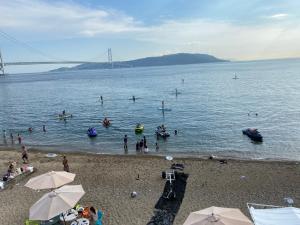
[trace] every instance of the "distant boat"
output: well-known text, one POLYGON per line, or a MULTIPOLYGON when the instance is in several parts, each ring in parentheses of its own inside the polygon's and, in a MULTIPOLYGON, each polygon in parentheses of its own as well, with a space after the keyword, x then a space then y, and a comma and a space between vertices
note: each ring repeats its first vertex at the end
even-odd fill
POLYGON ((235 77, 231 78, 234 79, 236 79, 234 80, 239 79, 235 73, 235 77))

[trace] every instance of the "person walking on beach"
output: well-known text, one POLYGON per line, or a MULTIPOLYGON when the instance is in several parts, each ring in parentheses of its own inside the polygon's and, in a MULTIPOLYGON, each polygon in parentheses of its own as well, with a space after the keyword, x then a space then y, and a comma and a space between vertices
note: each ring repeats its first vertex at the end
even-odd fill
POLYGON ((46 128, 44 124, 43 127, 43 132, 46 132, 46 128))
POLYGON ((62 162, 64 169, 65 172, 70 172, 69 168, 68 161, 65 155, 63 157, 63 162, 62 162))
POLYGON ((28 164, 29 163, 28 154, 27 148, 26 148, 24 144, 22 147, 22 154, 21 152, 22 156, 22 159, 24 164, 27 163, 28 164))
POLYGON ((124 138, 124 150, 127 151, 128 149, 127 143, 128 141, 127 135, 125 135, 124 138))

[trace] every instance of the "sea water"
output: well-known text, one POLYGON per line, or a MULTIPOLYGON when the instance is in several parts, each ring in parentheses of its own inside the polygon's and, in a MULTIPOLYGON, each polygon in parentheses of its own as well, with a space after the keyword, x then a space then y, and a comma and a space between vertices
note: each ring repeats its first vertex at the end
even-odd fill
POLYGON ((16 139, 17 133, 21 134, 24 143, 29 146, 37 146, 46 150, 52 149, 82 151, 100 153, 123 153, 123 136, 128 135, 128 154, 135 154, 135 143, 146 136, 149 152, 163 154, 219 155, 246 158, 300 159, 300 59, 292 60, 281 60, 217 63, 177 66, 153 67, 101 70, 88 70, 50 73, 17 74, 0 77, 0 130, 6 129, 7 135, 6 141, 0 136, 0 145, 12 146, 8 135, 12 132, 16 139), (242 130, 249 127, 257 128, 264 137, 263 143, 254 143, 246 136, 242 135, 242 130), (155 128, 163 123, 171 135, 167 140, 156 139, 155 128), (98 134, 97 138, 90 139, 86 132, 89 127, 96 127, 98 134), (136 123, 144 124, 144 134, 136 135, 134 131, 136 123), (63 110, 74 115, 65 121, 57 117, 63 110), (104 117, 110 118, 112 124, 108 129, 101 125, 104 117), (171 111, 162 112, 159 108, 162 100, 171 111), (159 142, 159 151, 155 150, 155 141, 159 142), (28 127, 33 127, 33 133, 28 132, 28 127), (44 124, 47 132, 41 131, 44 124), (99 99, 103 95, 103 105, 99 99), (136 101, 130 100, 135 95, 136 101), (175 128, 179 133, 174 135, 175 128), (179 93, 175 94, 176 87, 179 93), (238 79, 233 79, 236 75, 238 79))

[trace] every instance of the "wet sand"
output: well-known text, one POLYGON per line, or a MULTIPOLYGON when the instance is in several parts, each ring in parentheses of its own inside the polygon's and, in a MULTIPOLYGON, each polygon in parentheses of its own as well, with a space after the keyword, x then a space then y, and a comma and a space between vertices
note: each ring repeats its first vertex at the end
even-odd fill
MULTIPOLYGON (((284 197, 290 197, 295 201, 294 207, 300 207, 300 163, 294 162, 228 160, 228 164, 221 164, 216 160, 207 160, 195 158, 174 158, 173 163, 183 163, 185 167, 185 172, 189 173, 185 195, 179 211, 175 219, 174 225, 182 225, 190 212, 212 206, 229 207, 236 207, 241 209, 249 217, 246 202, 262 203, 276 205, 284 205, 284 197)), ((104 213, 103 224, 110 225, 142 225, 147 223, 153 214, 154 206, 161 194, 165 183, 161 176, 161 172, 169 168, 172 162, 166 160, 162 157, 147 155, 99 155, 72 153, 66 153, 68 159, 71 172, 76 173, 76 179, 70 184, 81 184, 86 192, 79 204, 87 206, 94 206, 101 209, 104 213), (132 191, 136 191, 138 195, 135 199, 129 196, 132 191), (140 179, 136 180, 138 173, 140 179)), ((37 168, 36 172, 30 176, 24 178, 9 188, 0 192, 0 225, 24 224, 25 219, 28 218, 30 206, 49 190, 38 192, 23 186, 29 178, 53 170, 63 170, 61 154, 55 158, 47 158, 43 152, 29 150, 30 163, 37 168)), ((4 175, 9 160, 14 160, 21 164, 21 151, 6 149, 0 152, 0 170, 4 175)))

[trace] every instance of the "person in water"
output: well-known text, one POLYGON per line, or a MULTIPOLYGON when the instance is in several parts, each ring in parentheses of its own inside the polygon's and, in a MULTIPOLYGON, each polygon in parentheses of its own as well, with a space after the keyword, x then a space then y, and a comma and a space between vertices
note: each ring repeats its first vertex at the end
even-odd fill
POLYGON ((6 130, 3 130, 3 138, 6 139, 6 130))
POLYGON ((127 135, 125 135, 124 138, 124 150, 127 151, 128 149, 127 143, 128 141, 127 135))
POLYGON ((18 132, 18 143, 21 144, 22 142, 22 138, 18 132))
POLYGON ((65 155, 63 157, 63 163, 62 161, 64 171, 66 172, 70 172, 69 168, 68 161, 65 155))
POLYGON ((156 149, 157 152, 159 150, 159 146, 157 142, 155 143, 156 149))
POLYGON ((62 112, 62 115, 65 115, 66 113, 64 109, 62 112))
POLYGON ((132 98, 132 100, 135 102, 136 99, 134 95, 132 98))
POLYGON ((136 151, 139 151, 140 150, 139 143, 137 140, 136 147, 136 151))
POLYGON ((44 124, 43 127, 43 132, 46 132, 46 128, 44 124))
POLYGON ((12 133, 10 133, 11 144, 14 144, 14 138, 12 133))
POLYGON ((143 139, 141 139, 139 145, 140 145, 139 148, 140 146, 140 151, 144 150, 143 149, 144 143, 143 144, 143 139))
POLYGON ((30 133, 34 130, 33 129, 32 127, 29 127, 28 130, 30 133))
POLYGON ((111 123, 110 122, 107 118, 106 116, 103 121, 103 123, 106 127, 107 126, 111 123))
POLYGON ((177 135, 178 131, 176 130, 174 130, 174 135, 177 135))
POLYGON ((146 144, 144 148, 144 153, 148 153, 149 151, 149 150, 146 144))
POLYGON ((146 146, 146 138, 147 137, 143 136, 143 144, 145 148, 146 146))

